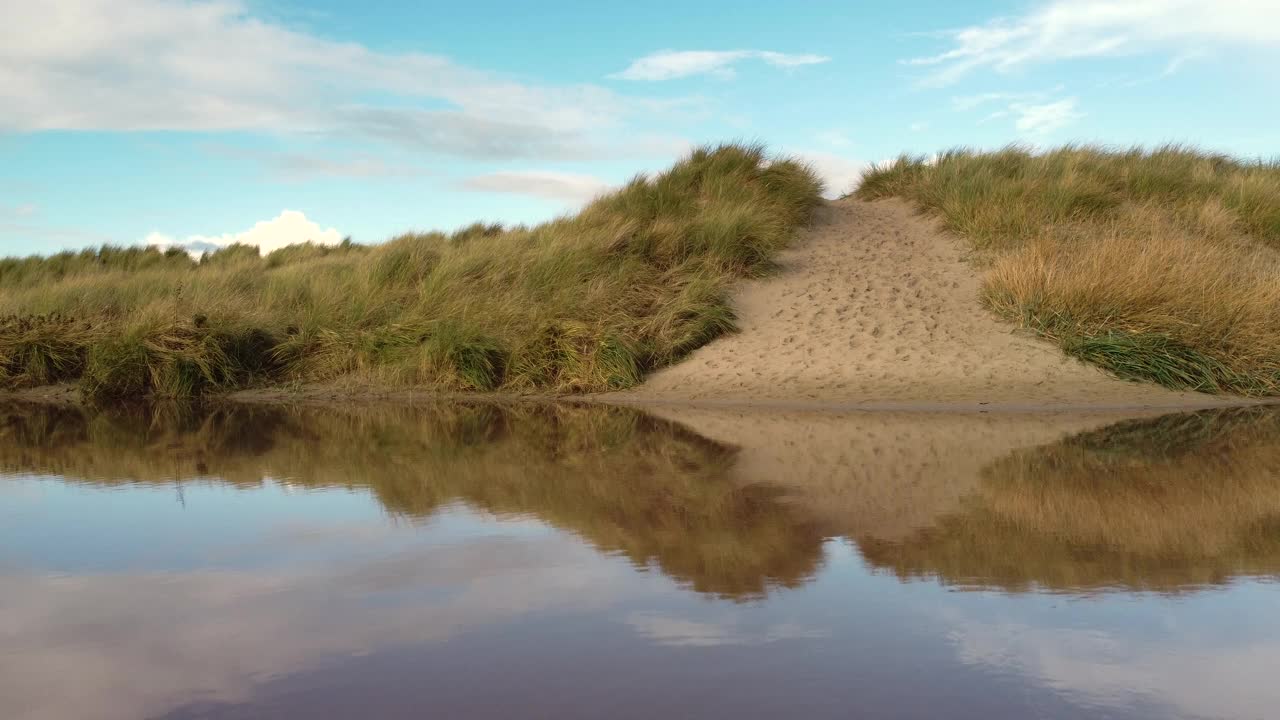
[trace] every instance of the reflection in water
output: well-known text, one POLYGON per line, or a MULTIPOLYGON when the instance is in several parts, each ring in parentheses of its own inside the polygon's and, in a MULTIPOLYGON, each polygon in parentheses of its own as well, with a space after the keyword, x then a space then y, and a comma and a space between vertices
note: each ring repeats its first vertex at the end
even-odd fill
MULTIPOLYGON (((774 471, 765 482, 739 460, 740 450, 632 409, 563 405, 449 405, 428 408, 381 407, 347 410, 232 405, 197 414, 172 405, 95 414, 74 407, 9 406, 0 410, 0 472, 45 474, 94 485, 219 483, 254 488, 269 478, 293 487, 362 489, 371 493, 393 515, 424 520, 456 501, 503 517, 528 515, 582 537, 601 551, 622 553, 638 566, 654 566, 697 591, 743 600, 762 597, 769 587, 798 587, 818 571, 824 537, 848 536, 871 564, 903 577, 933 577, 962 586, 1093 592, 1110 587, 1172 591, 1223 583, 1235 576, 1280 575, 1280 412, 1264 407, 1214 409, 1116 423, 985 461, 968 488, 962 474, 938 486, 958 499, 902 538, 880 535, 877 522, 842 523, 840 513, 858 514, 844 491, 878 481, 892 488, 919 484, 893 473, 909 463, 895 457, 802 470, 821 449, 792 444, 773 462, 796 470, 789 477, 774 471)), ((945 455, 916 470, 936 476, 965 462, 945 455)))
POLYGON ((0 717, 33 720, 80 718, 513 717, 537 707, 554 716, 935 717, 941 705, 950 717, 1262 717, 1280 700, 1268 672, 1280 659, 1280 626, 1271 618, 1280 590, 1265 581, 1280 575, 1280 413, 1257 407, 1108 422, 1092 418, 853 416, 755 418, 691 413, 678 423, 624 408, 449 405, 423 408, 307 409, 226 405, 199 413, 168 407, 94 413, 72 408, 0 405, 0 717))
POLYGON ((962 510, 945 516, 901 543, 862 538, 862 552, 870 562, 905 577, 932 576, 955 584, 1023 590, 1034 587, 1075 592, 1117 588, 1175 592, 1225 582, 1235 577, 1280 575, 1280 414, 1271 408, 1247 407, 1210 410, 1119 423, 1075 435, 1050 445, 1013 452, 985 467, 978 489, 964 500, 962 510))
POLYGON ((199 480, 253 488, 269 477, 300 488, 367 488, 391 514, 424 519, 456 500, 498 515, 532 515, 549 524, 576 533, 602 551, 623 553, 640 567, 652 564, 696 590, 741 600, 761 596, 769 586, 795 587, 813 575, 820 563, 822 538, 815 526, 775 500, 778 490, 758 485, 739 487, 727 481, 735 450, 633 410, 559 406, 448 405, 429 409, 377 408, 352 411, 231 406, 196 415, 173 406, 89 415, 76 408, 15 407, 0 415, 0 472, 41 473, 95 485, 177 483, 199 480))

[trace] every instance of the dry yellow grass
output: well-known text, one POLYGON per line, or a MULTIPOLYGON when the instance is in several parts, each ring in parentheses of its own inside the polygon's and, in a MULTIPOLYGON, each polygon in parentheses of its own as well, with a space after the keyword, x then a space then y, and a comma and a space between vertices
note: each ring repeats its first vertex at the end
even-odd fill
POLYGON ((0 319, 0 367, 0 388, 75 380, 90 398, 111 399, 140 396, 183 397, 262 382, 352 380, 375 385, 421 385, 447 390, 531 392, 599 391, 633 386, 649 370, 662 367, 735 326, 727 294, 736 280, 762 274, 820 202, 821 183, 803 164, 769 156, 758 146, 729 145, 699 149, 660 175, 639 178, 591 203, 578 214, 530 228, 478 224, 455 233, 409 234, 376 246, 293 247, 260 258, 255 248, 233 245, 194 263, 184 256, 151 250, 107 248, 44 258, 0 260, 0 319))
POLYGON ((914 201, 972 244, 980 264, 991 263, 982 291, 985 302, 996 312, 1060 342, 1066 351, 1129 379, 1151 380, 1173 388, 1269 395, 1280 392, 1280 164, 1246 163, 1181 147, 1123 151, 1068 146, 1038 155, 1015 147, 992 153, 953 151, 932 160, 905 157, 868 175, 857 194, 865 198, 900 196, 914 201))

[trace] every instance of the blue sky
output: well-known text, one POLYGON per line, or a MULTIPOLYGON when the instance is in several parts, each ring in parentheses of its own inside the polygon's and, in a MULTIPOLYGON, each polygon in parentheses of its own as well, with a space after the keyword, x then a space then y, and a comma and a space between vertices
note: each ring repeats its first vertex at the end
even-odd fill
POLYGON ((450 229, 479 219, 530 223, 570 211, 599 191, 640 172, 662 169, 694 144, 748 138, 812 161, 836 191, 847 189, 867 163, 960 145, 991 147, 1016 142, 1042 146, 1074 141, 1129 145, 1181 141, 1250 157, 1280 156, 1280 0, 1180 0, 856 3, 852 2, 521 2, 427 3, 266 0, 175 2, 164 0, 0 0, 0 254, 43 253, 98 244, 249 241, 268 247, 309 238, 331 243, 345 234, 370 243, 410 229, 450 229))

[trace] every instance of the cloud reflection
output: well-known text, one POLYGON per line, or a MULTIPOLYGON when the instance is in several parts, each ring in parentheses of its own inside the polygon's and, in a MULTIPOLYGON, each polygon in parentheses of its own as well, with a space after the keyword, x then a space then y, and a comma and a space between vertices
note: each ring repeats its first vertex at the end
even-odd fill
POLYGON ((795 623, 780 623, 757 627, 733 618, 714 621, 699 621, 651 612, 637 612, 630 615, 625 622, 640 635, 658 645, 680 647, 710 647, 732 645, 746 646, 767 644, 778 641, 800 639, 819 639, 829 636, 829 631, 808 627, 795 623))
POLYGON ((1260 718, 1270 716, 1280 704, 1280 685, 1274 681, 1274 669, 1280 666, 1280 635, 1259 623, 1258 633, 1249 638, 1225 638, 1206 627, 1173 627, 1167 635, 1155 638, 1140 637, 1135 631, 1108 622, 1107 629, 1048 627, 1008 621, 988 622, 962 618, 949 633, 960 662, 1019 677, 1061 693, 1080 705, 1122 710, 1142 703, 1169 707, 1168 715, 1214 718, 1260 718))
POLYGON ((65 720, 69 718, 129 720, 161 714, 192 702, 234 702, 246 700, 261 681, 395 646, 428 643, 546 609, 583 611, 605 606, 622 591, 634 595, 636 577, 624 562, 606 562, 579 541, 556 532, 539 537, 483 537, 446 545, 423 543, 405 550, 382 553, 370 546, 357 557, 336 562, 319 560, 288 570, 205 569, 175 573, 139 572, 78 575, 5 575, 0 585, 0 715, 9 720, 65 720))

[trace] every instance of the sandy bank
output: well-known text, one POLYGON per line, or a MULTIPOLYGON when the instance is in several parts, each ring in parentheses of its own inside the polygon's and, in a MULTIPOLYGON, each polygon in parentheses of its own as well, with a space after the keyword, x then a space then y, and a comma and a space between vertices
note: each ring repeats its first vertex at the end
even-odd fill
POLYGON ((939 230, 933 221, 916 215, 905 202, 841 200, 822 209, 820 219, 781 257, 782 273, 766 279, 744 283, 734 300, 742 332, 710 343, 679 364, 656 373, 640 388, 607 396, 612 402, 689 402, 707 405, 754 404, 782 409, 818 403, 835 407, 892 410, 924 406, 937 409, 1171 408, 1230 404, 1230 398, 1167 390, 1158 386, 1122 381, 1064 355, 1059 349, 998 320, 979 304, 979 272, 964 259, 961 241, 939 230))

